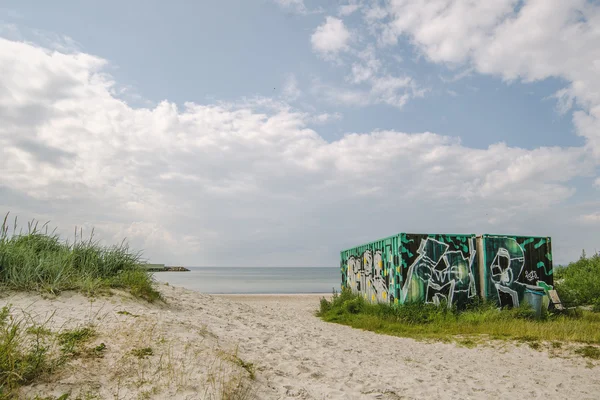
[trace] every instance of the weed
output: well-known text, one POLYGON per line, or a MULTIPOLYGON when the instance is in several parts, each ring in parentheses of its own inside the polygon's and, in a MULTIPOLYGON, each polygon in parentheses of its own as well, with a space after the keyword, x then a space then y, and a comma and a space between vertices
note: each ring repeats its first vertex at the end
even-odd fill
POLYGON ((535 350, 539 350, 541 349, 541 345, 540 342, 536 341, 531 341, 533 342, 529 342, 529 346, 533 349, 535 350))
POLYGON ((471 339, 462 339, 464 340, 459 340, 457 343, 458 345, 463 346, 469 348, 473 348, 477 346, 477 342, 471 339))
POLYGON ((34 325, 27 328, 26 331, 29 334, 36 336, 49 336, 53 333, 49 329, 41 325, 37 326, 34 325))
POLYGON ((222 352, 221 353, 224 358, 238 365, 248 372, 250 379, 253 380, 256 378, 255 373, 256 368, 254 364, 250 362, 247 362, 240 358, 238 354, 238 349, 237 347, 232 353, 222 352))
POLYGON ((153 355, 153 349, 149 347, 143 347, 145 348, 141 348, 133 349, 131 352, 133 355, 140 359, 148 357, 153 355))
POLYGON ((523 342, 533 342, 537 341, 537 338, 533 336, 529 336, 525 335, 526 336, 519 336, 514 338, 515 340, 523 342))
POLYGON ((583 357, 594 359, 596 360, 600 359, 600 348, 588 345, 583 347, 582 347, 575 350, 575 352, 583 357))
POLYGON ((135 318, 139 317, 139 315, 133 314, 127 311, 118 311, 117 314, 129 316, 131 316, 135 318))
POLYGON ((24 327, 24 321, 10 316, 10 307, 6 306, 0 309, 0 399, 10 399, 14 397, 16 389, 21 386, 30 383, 39 377, 50 374, 59 364, 59 360, 52 357, 49 351, 50 344, 44 331, 40 329, 32 329, 29 334, 24 327))
POLYGON ((227 379, 223 379, 221 382, 220 394, 222 399, 239 400, 247 400, 255 398, 254 392, 251 386, 246 383, 242 374, 237 376, 229 377, 227 379))
POLYGON ((250 379, 254 380, 256 378, 255 373, 255 367, 253 363, 247 362, 243 360, 236 356, 236 360, 238 364, 239 365, 248 372, 250 379))
POLYGON ((105 344, 104 343, 100 343, 100 344, 94 347, 87 349, 86 353, 88 357, 95 358, 103 358, 104 356, 104 352, 105 352, 107 348, 105 344))
POLYGON ((90 339, 95 335, 95 330, 91 327, 84 327, 62 332, 57 337, 58 343, 61 347, 62 353, 66 356, 75 356, 80 354, 80 346, 85 342, 90 339))

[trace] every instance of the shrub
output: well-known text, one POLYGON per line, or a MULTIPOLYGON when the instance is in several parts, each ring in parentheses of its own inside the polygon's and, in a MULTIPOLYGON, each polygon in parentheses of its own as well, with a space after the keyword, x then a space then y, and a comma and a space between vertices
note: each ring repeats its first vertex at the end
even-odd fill
POLYGON ((331 302, 330 302, 326 299, 324 297, 320 299, 320 304, 319 315, 324 314, 330 310, 331 308, 331 302))
POLYGON ((587 305, 600 304, 600 255, 595 255, 589 258, 583 256, 578 261, 571 263, 566 267, 556 269, 555 280, 555 287, 562 301, 568 304, 577 305, 587 305))

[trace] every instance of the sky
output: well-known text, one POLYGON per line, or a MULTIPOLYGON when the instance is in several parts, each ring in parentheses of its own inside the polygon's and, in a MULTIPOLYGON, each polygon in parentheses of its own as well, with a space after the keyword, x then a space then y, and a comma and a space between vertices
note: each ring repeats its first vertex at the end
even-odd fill
POLYGON ((33 218, 48 224, 70 239, 76 226, 106 244, 124 240, 151 262, 193 266, 338 266, 340 250, 398 233, 495 233, 552 237, 555 264, 564 264, 600 249, 600 2, 594 0, 498 0, 490 3, 467 0, 264 0, 178 1, 138 0, 104 2, 0 0, 0 211, 18 217, 22 224, 33 218))

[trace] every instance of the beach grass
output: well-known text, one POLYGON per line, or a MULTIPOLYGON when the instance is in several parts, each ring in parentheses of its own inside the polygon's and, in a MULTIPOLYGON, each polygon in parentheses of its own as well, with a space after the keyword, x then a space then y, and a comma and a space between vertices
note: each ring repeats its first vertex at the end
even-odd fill
POLYGON ((117 245, 105 246, 95 239, 92 232, 89 238, 84 239, 81 231, 76 231, 72 242, 63 240, 53 231, 49 231, 47 223, 40 226, 36 221, 29 222, 25 230, 19 227, 16 218, 10 228, 7 213, 0 228, 0 287, 6 290, 33 291, 56 294, 68 290, 75 290, 90 295, 106 292, 111 288, 119 288, 130 291, 133 295, 151 302, 160 299, 160 293, 154 288, 152 275, 141 267, 140 253, 132 251, 124 241, 117 245))
POLYGON ((96 334, 93 326, 84 326, 62 331, 56 333, 51 331, 43 324, 38 324, 25 317, 14 317, 9 306, 5 306, 0 309, 0 400, 17 399, 18 388, 43 378, 51 376, 56 370, 73 359, 89 352, 83 345, 96 334))
POLYGON ((335 293, 331 302, 323 298, 318 314, 323 320, 379 333, 423 340, 428 339, 475 344, 482 340, 494 339, 511 340, 534 343, 539 341, 558 342, 576 342, 594 345, 600 344, 600 313, 584 310, 576 309, 560 315, 555 315, 544 312, 541 319, 536 319, 534 311, 525 306, 511 309, 498 309, 496 305, 491 303, 483 303, 473 304, 462 310, 428 304, 407 304, 395 307, 385 304, 372 304, 348 290, 344 290, 339 294, 335 293))

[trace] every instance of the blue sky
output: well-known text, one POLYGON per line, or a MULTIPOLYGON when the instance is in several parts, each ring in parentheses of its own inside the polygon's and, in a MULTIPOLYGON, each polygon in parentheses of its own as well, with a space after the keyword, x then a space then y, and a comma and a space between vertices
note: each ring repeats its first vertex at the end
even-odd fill
POLYGON ((342 247, 401 231, 448 231, 529 233, 554 236, 556 257, 561 263, 575 258, 585 246, 589 252, 600 246, 599 116, 600 34, 590 28, 600 21, 600 5, 590 1, 554 2, 505 0, 469 8, 464 1, 440 0, 425 2, 268 0, 203 2, 115 1, 98 2, 6 0, 0 10, 0 36, 6 39, 0 67, 12 68, 4 77, 4 94, 13 100, 35 88, 19 80, 19 74, 38 74, 45 85, 72 89, 69 95, 30 96, 26 106, 42 110, 39 124, 17 118, 22 111, 3 104, 14 125, 4 130, 5 166, 16 178, 0 180, 3 197, 0 207, 30 217, 49 218, 61 225, 94 225, 107 241, 125 235, 155 261, 231 265, 248 262, 255 265, 331 265, 342 247), (232 255, 224 242, 237 235, 245 255, 232 255), (57 147, 67 152, 60 163, 44 164, 41 160, 57 153, 57 147), (168 194, 189 198, 189 204, 175 205, 168 194), (107 197, 101 207, 93 205, 99 190, 107 197), (91 207, 64 207, 59 204, 87 202, 91 207), (82 61, 81 53, 102 61, 97 64, 82 61), (44 179, 30 179, 31 171, 40 171, 44 179), (67 57, 60 61, 50 55, 52 51, 67 57), (23 131, 21 141, 15 139, 14 130, 23 131), (66 172, 81 167, 79 175, 66 172))
MULTIPOLYGON (((98 55, 111 62, 110 72, 120 84, 129 86, 144 99, 156 102, 166 99, 181 104, 188 101, 203 103, 214 101, 234 101, 243 96, 280 96, 286 80, 293 73, 301 87, 307 88, 314 79, 343 86, 345 68, 327 62, 313 55, 309 36, 325 17, 326 11, 304 16, 269 1, 234 1, 204 2, 180 1, 172 4, 159 1, 105 1, 101 5, 77 1, 40 2, 19 0, 5 3, 5 7, 19 14, 19 18, 5 17, 5 21, 70 37, 78 43, 81 50, 98 55)), ((431 131, 461 137, 465 145, 483 148, 498 141, 503 141, 512 146, 534 148, 540 145, 579 146, 584 142, 574 134, 570 113, 561 115, 556 112, 556 102, 549 98, 565 84, 561 80, 550 78, 530 84, 505 84, 500 78, 472 75, 455 82, 445 82, 465 70, 459 67, 455 70, 429 63, 417 54, 409 43, 403 42, 381 53, 390 63, 391 72, 408 74, 432 91, 424 98, 415 100, 401 110, 391 106, 347 107, 320 102, 314 95, 305 100, 308 104, 326 112, 344 113, 344 118, 328 127, 325 132, 334 139, 346 132, 365 132, 374 129, 400 129, 407 132, 431 131), (395 56, 402 57, 402 62, 394 61, 395 56)), ((361 27, 360 19, 353 15, 347 25, 361 27)), ((331 11, 338 9, 333 1, 331 11)))

